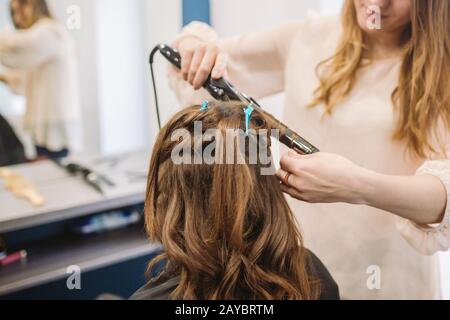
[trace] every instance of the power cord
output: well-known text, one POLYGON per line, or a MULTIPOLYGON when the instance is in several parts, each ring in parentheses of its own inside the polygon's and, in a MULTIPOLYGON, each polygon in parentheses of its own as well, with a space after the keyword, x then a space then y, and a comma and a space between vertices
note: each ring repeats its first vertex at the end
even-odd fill
POLYGON ((159 130, 163 129, 162 128, 160 114, 158 98, 156 84, 155 78, 153 65, 154 61, 154 57, 157 52, 159 51, 159 47, 155 47, 152 51, 150 55, 149 60, 151 75, 152 82, 154 94, 155 103, 157 118, 159 130))

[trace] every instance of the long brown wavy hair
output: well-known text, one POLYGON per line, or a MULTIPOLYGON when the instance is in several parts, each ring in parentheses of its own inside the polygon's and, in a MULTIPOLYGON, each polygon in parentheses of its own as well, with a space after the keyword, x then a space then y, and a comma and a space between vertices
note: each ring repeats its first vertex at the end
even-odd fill
MULTIPOLYGON (((442 155, 446 156, 445 147, 447 136, 442 136, 442 132, 438 132, 438 122, 442 123, 447 132, 450 131, 450 93, 449 89, 450 73, 450 0, 412 0, 411 23, 405 31, 405 49, 397 87, 392 94, 392 100, 398 119, 393 139, 405 141, 408 151, 422 158, 433 155, 442 155)), ((344 99, 351 91, 355 84, 357 73, 363 63, 363 56, 366 49, 363 32, 357 23, 357 14, 353 0, 346 0, 343 8, 342 19, 343 31, 335 55, 319 64, 317 71, 321 83, 315 92, 315 98, 308 107, 313 107, 321 104, 325 105, 326 115, 330 115, 334 107, 344 99)))
MULTIPOLYGON (((172 299, 315 299, 319 297, 319 285, 308 273, 306 267, 307 256, 302 245, 302 238, 294 217, 281 191, 279 182, 274 175, 261 175, 260 169, 265 166, 261 163, 251 164, 247 161, 243 164, 175 164, 171 157, 173 149, 183 143, 192 150, 200 142, 201 152, 207 147, 194 134, 194 121, 201 121, 204 131, 217 128, 225 136, 225 129, 244 129, 244 105, 233 103, 210 103, 209 110, 200 113, 200 106, 194 106, 183 110, 174 116, 160 132, 155 145, 150 165, 145 208, 146 227, 150 240, 162 243, 165 252, 150 262, 148 270, 152 270, 162 261, 165 266, 163 273, 150 280, 155 284, 170 277, 179 276, 180 282, 171 295, 172 299), (181 139, 172 139, 172 135, 176 129, 185 129, 188 135, 181 139)), ((274 129, 261 111, 255 109, 251 122, 251 129, 274 129)), ((226 142, 237 146, 237 135, 232 140, 216 139, 215 150, 225 156, 226 142)), ((249 152, 241 155, 248 160, 249 152)))

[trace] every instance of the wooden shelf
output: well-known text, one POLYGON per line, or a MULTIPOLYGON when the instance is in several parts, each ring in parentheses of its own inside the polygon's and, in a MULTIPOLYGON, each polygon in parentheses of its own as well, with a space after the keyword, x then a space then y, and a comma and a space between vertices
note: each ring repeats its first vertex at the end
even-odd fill
POLYGON ((124 229, 96 235, 85 236, 75 235, 68 235, 64 237, 37 243, 27 249, 28 254, 27 261, 0 268, 0 296, 8 294, 64 278, 68 276, 66 272, 69 266, 76 265, 80 267, 82 273, 158 252, 162 247, 158 244, 151 244, 146 237, 143 227, 139 225, 124 229))

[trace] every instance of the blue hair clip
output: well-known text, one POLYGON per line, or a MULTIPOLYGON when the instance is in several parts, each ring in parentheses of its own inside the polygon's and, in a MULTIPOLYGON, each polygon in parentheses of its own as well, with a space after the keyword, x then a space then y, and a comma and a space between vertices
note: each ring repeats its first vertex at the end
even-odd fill
POLYGON ((245 115, 245 121, 246 129, 245 133, 247 137, 249 134, 250 124, 251 116, 254 110, 253 106, 251 104, 244 109, 245 115))
POLYGON ((202 106, 200 110, 200 112, 203 112, 207 110, 209 105, 209 103, 206 99, 204 102, 203 100, 202 106))

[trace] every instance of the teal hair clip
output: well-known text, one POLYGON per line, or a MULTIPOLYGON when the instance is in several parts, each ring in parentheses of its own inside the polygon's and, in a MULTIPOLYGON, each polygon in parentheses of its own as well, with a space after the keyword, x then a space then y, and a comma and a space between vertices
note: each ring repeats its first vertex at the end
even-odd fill
POLYGON ((204 102, 203 100, 202 106, 200 110, 200 112, 204 112, 208 109, 209 103, 206 99, 204 102))
POLYGON ((247 137, 249 135, 249 131, 250 127, 251 116, 254 110, 253 106, 251 104, 244 109, 245 115, 245 123, 246 129, 245 133, 247 137))

